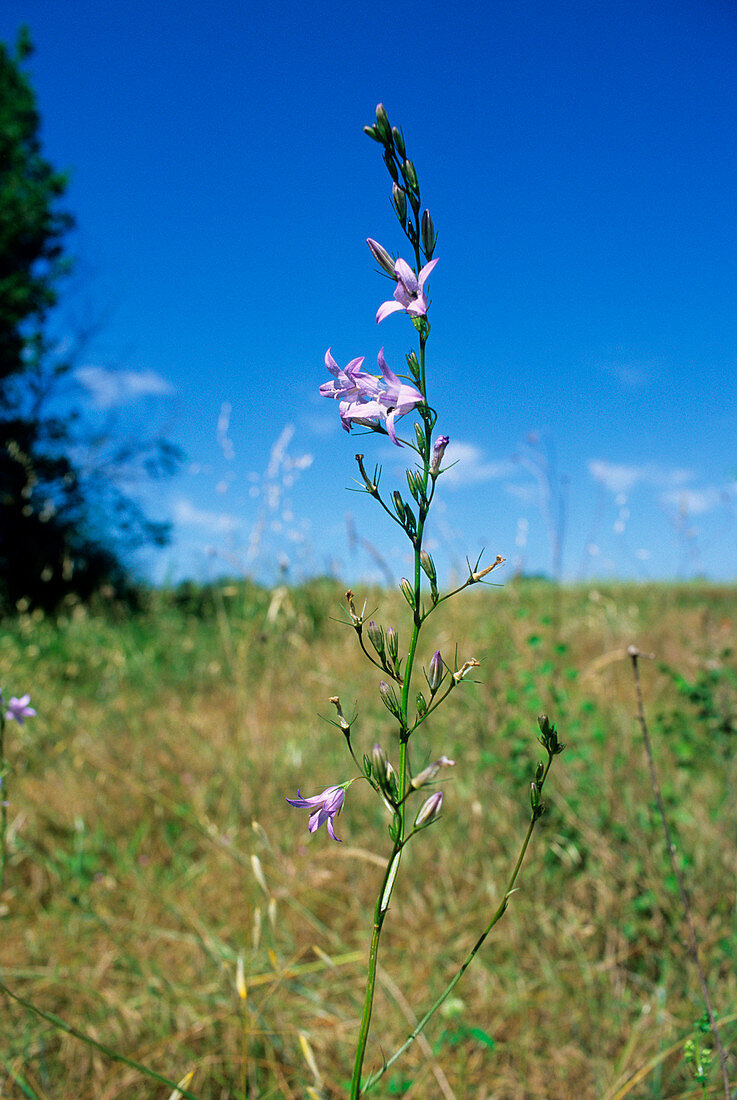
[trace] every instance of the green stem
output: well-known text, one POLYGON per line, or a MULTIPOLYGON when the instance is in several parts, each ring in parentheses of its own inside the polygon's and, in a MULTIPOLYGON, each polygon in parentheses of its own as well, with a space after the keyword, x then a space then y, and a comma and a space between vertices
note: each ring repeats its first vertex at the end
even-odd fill
MULTIPOLYGON (((407 655, 400 704, 400 749, 397 809, 399 827, 374 910, 374 922, 368 962, 366 991, 351 1084, 350 1100, 359 1100, 362 1093, 361 1077, 370 1027, 375 989, 379 945, 384 920, 392 895, 405 838, 408 757, 407 744, 410 731, 408 719, 409 697, 413 669, 423 617, 421 610, 421 581, 422 575, 420 554, 429 501, 426 506, 419 505, 417 532, 414 541, 414 601, 413 628, 407 655)), ((432 423, 425 421, 425 451, 423 477, 424 489, 427 494, 431 456, 432 423)), ((425 345, 427 337, 420 333, 420 364, 421 390, 425 394, 425 345)))
MULTIPOLYGON (((367 1093, 389 1068, 408 1048, 423 1030, 431 1018, 451 993, 480 949, 488 935, 507 909, 509 898, 512 892, 530 842, 538 816, 533 812, 515 865, 502 899, 487 926, 446 988, 428 1010, 402 1045, 383 1065, 381 1069, 377 1071, 368 1078, 363 1087, 363 1094, 367 1093)), ((544 785, 553 757, 549 754, 547 764, 540 782, 540 790, 544 785)))

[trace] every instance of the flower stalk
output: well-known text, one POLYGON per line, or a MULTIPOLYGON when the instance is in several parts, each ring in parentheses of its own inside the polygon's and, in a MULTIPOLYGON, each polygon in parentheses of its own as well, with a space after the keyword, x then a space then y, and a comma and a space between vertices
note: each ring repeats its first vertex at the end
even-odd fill
MULTIPOLYGON (((399 223, 412 249, 414 263, 393 255, 375 239, 368 237, 367 245, 383 276, 395 281, 393 297, 379 305, 375 318, 378 324, 395 315, 410 319, 415 345, 406 354, 408 376, 397 376, 386 362, 383 347, 378 354, 379 375, 364 370, 364 357, 353 358, 341 369, 328 348, 324 362, 332 379, 320 387, 321 396, 336 400, 342 427, 348 432, 356 427, 389 438, 395 446, 409 448, 417 457, 414 468, 405 470, 406 488, 387 491, 380 487, 380 467, 369 476, 363 453, 355 455, 360 477, 359 485, 403 531, 412 548, 412 568, 399 584, 410 623, 406 651, 400 657, 398 633, 393 626, 383 626, 375 612, 357 611, 352 591, 346 594, 349 622, 368 661, 382 673, 377 691, 395 726, 396 752, 388 754, 379 742, 360 761, 351 740, 354 719, 345 719, 336 695, 331 699, 352 758, 361 774, 308 798, 286 799, 292 806, 310 811, 308 829, 313 834, 325 823, 328 834, 335 841, 334 822, 344 806, 346 792, 357 777, 371 784, 389 811, 391 844, 374 906, 364 1000, 350 1087, 350 1100, 359 1100, 375 1083, 385 1070, 361 1080, 371 1026, 381 937, 406 845, 440 819, 446 792, 434 789, 440 770, 456 764, 443 754, 413 775, 409 746, 412 737, 458 686, 470 680, 481 663, 474 657, 447 663, 436 646, 425 672, 427 698, 414 682, 423 626, 443 602, 485 579, 504 560, 499 554, 493 563, 480 569, 480 554, 461 586, 441 594, 436 564, 424 544, 426 526, 449 443, 448 435, 434 436, 438 415, 431 405, 427 381, 427 347, 431 332, 428 280, 440 261, 434 255, 438 235, 429 209, 421 213, 420 182, 400 129, 391 126, 383 105, 378 104, 375 123, 363 129, 371 139, 382 146, 384 163, 391 181, 391 197, 399 223), (415 418, 410 438, 400 437, 401 419, 415 418)), ((542 790, 553 756, 561 750, 554 727, 541 717, 541 741, 548 755, 547 766, 539 765, 530 784, 530 824, 502 902, 449 986, 430 1008, 407 1043, 392 1057, 393 1062, 420 1032, 451 991, 505 910, 535 826, 543 811, 542 790)))

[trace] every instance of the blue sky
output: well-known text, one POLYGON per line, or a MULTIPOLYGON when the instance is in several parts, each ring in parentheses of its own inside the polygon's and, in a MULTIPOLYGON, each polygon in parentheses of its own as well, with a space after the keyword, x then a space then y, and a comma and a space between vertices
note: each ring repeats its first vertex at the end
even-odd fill
POLYGON ((371 542, 395 577, 406 571, 405 543, 368 498, 350 493, 357 450, 383 465, 385 482, 401 484, 408 455, 379 437, 348 436, 339 427, 336 405, 318 396, 328 345, 340 364, 364 354, 370 369, 381 346, 397 371, 414 333, 403 314, 375 325, 376 306, 389 294, 364 244, 370 235, 396 253, 403 245, 378 147, 361 133, 379 100, 402 127, 439 235, 430 293, 429 393, 459 463, 441 485, 430 537, 443 572, 484 548, 531 572, 551 572, 555 538, 562 534, 561 574, 567 578, 707 576, 733 580, 737 572, 737 156, 737 11, 724 0, 460 2, 403 9, 393 5, 160 1, 106 5, 80 0, 7 0, 0 12, 0 38, 12 42, 21 23, 29 24, 37 50, 29 65, 43 117, 46 155, 73 175, 67 202, 79 225, 70 245, 78 264, 57 320, 61 330, 95 326, 77 364, 77 383, 91 419, 126 434, 164 431, 188 453, 181 474, 167 482, 131 485, 154 516, 175 521, 170 548, 140 563, 157 579, 250 572, 272 580, 282 562, 294 578, 329 569, 349 580, 383 574, 363 541, 371 542))

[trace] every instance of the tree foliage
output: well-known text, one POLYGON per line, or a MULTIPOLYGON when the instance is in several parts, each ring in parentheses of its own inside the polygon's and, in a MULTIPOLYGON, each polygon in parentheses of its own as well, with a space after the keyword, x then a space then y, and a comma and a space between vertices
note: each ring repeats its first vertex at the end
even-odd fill
MULTIPOLYGON (((34 91, 24 66, 32 51, 28 32, 22 31, 13 52, 0 42, 0 607, 14 607, 20 599, 49 608, 70 594, 86 597, 104 584, 122 591, 128 584, 126 553, 146 542, 165 543, 168 526, 150 521, 136 504, 121 491, 114 476, 121 466, 98 470, 81 460, 80 418, 68 405, 59 413, 58 384, 71 368, 70 358, 58 355, 48 334, 50 316, 58 301, 60 285, 73 266, 64 246, 75 221, 63 204, 68 180, 43 157, 40 139, 41 121, 34 91)), ((148 462, 158 472, 169 472, 179 458, 174 448, 155 440, 148 462)))

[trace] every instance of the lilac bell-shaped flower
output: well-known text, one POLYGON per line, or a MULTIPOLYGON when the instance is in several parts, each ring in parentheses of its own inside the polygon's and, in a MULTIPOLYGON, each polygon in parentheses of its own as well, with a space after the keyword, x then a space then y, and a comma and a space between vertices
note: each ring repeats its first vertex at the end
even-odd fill
POLYGON ((428 304, 424 291, 424 284, 439 260, 434 259, 425 265, 417 276, 406 261, 399 258, 394 265, 394 276, 397 281, 397 286, 394 292, 394 299, 382 303, 377 312, 376 319, 378 324, 393 312, 403 311, 414 317, 424 316, 427 312, 428 304))
POLYGON ((309 798, 303 798, 298 789, 298 798, 285 800, 296 808, 309 808, 312 812, 309 819, 308 826, 310 833, 314 833, 322 824, 326 824, 328 834, 334 841, 341 841, 334 833, 333 823, 343 807, 345 796, 345 786, 330 786, 320 794, 309 798))

